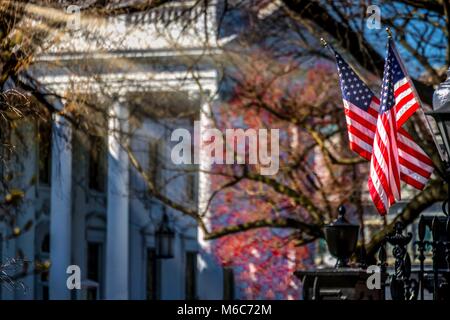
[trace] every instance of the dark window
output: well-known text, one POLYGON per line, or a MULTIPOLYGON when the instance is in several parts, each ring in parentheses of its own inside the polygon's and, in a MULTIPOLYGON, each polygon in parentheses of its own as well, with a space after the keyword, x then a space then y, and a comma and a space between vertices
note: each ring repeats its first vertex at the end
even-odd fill
POLYGON ((97 136, 91 136, 90 139, 89 162, 89 188, 100 192, 104 192, 106 184, 107 169, 106 148, 106 142, 104 138, 97 136))
POLYGON ((42 271, 40 277, 42 282, 48 282, 49 280, 49 275, 48 271, 42 271))
POLYGON ((46 234, 43 239, 41 246, 41 252, 44 253, 49 253, 50 251, 50 235, 48 234, 46 234))
POLYGON ((152 182, 156 189, 160 186, 161 180, 161 170, 160 166, 161 162, 160 155, 160 144, 156 141, 152 141, 149 143, 148 164, 148 172, 147 172, 150 182, 152 182))
POLYGON ((223 296, 224 300, 233 300, 234 298, 234 276, 233 269, 227 267, 223 269, 223 281, 224 281, 223 285, 224 293, 223 291, 223 296))
POLYGON ((7 153, 5 152, 8 144, 5 133, 4 134, 3 130, 0 130, 0 178, 3 181, 5 173, 4 171, 5 169, 4 167, 6 159, 6 155, 7 153))
POLYGON ((197 299, 196 277, 197 261, 197 253, 195 252, 186 252, 185 278, 185 296, 186 300, 192 300, 197 299))
POLYGON ((159 299, 158 280, 158 266, 156 257, 156 253, 155 249, 147 249, 147 257, 146 280, 146 300, 155 300, 159 299))
POLYGON ((40 183, 46 185, 50 185, 51 179, 51 153, 52 145, 51 147, 52 137, 52 130, 51 121, 38 121, 38 150, 39 170, 38 174, 40 183))
MULTIPOLYGON (((4 263, 3 262, 3 236, 0 232, 0 264, 4 263)), ((0 299, 2 299, 2 288, 3 286, 1 282, 0 283, 0 299)))
POLYGON ((195 200, 196 194, 196 178, 194 174, 188 174, 186 177, 186 193, 188 200, 193 201, 195 200))
POLYGON ((88 300, 95 300, 101 296, 102 281, 101 277, 102 273, 102 244, 92 242, 88 242, 87 251, 87 275, 88 279, 94 282, 99 286, 95 287, 91 287, 88 289, 87 296, 88 300))
POLYGON ((48 285, 43 285, 42 290, 42 299, 45 300, 49 300, 49 289, 48 285))
POLYGON ((95 243, 89 242, 88 245, 88 252, 87 256, 88 264, 88 279, 95 281, 99 281, 100 268, 99 270, 100 264, 100 245, 99 243, 95 243))
MULTIPOLYGON (((38 276, 39 281, 40 285, 40 297, 38 296, 40 299, 45 300, 49 300, 49 270, 47 269, 42 269, 38 276)), ((40 244, 40 250, 38 258, 39 261, 44 262, 48 259, 50 252, 50 237, 49 233, 46 233, 42 240, 40 244)))

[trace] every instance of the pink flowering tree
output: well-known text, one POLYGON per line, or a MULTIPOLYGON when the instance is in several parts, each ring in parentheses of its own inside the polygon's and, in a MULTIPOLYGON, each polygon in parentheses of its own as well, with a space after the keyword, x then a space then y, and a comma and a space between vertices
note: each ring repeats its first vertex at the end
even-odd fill
MULTIPOLYGON (((233 268, 242 297, 253 299, 299 298, 300 283, 293 275, 294 270, 309 268, 314 262, 314 240, 323 237, 321 226, 335 216, 337 206, 346 203, 353 219, 360 221, 358 210, 362 197, 360 190, 366 174, 360 160, 353 157, 348 149, 343 112, 333 64, 319 61, 307 69, 294 61, 277 62, 258 52, 251 57, 248 64, 240 64, 240 69, 231 73, 231 94, 226 102, 214 107, 214 125, 223 132, 228 128, 279 130, 280 157, 279 170, 275 175, 265 176, 261 174, 259 164, 214 165, 211 176, 213 194, 210 207, 212 213, 209 239, 217 239, 214 243, 215 254, 222 265, 233 268), (346 166, 338 161, 349 161, 346 166)), ((247 143, 243 157, 248 161, 250 149, 247 143)), ((224 154, 229 151, 225 145, 224 154)))

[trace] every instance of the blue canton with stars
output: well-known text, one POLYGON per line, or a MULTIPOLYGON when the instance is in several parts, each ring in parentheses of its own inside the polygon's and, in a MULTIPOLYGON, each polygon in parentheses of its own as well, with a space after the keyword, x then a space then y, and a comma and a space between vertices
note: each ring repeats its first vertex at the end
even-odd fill
POLYGON ((392 44, 392 40, 389 40, 386 56, 383 78, 381 96, 380 101, 380 113, 386 112, 395 106, 394 86, 396 82, 404 78, 405 76, 394 52, 392 44))
POLYGON ((340 77, 340 84, 343 98, 354 105, 363 110, 367 111, 374 95, 370 89, 358 76, 353 70, 337 52, 333 50, 336 58, 339 77, 340 77))

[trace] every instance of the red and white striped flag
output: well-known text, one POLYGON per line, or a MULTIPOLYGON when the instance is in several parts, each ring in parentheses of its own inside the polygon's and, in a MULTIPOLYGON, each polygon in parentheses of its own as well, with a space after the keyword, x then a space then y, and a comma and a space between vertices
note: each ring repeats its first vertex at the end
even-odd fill
POLYGON ((392 88, 393 106, 380 113, 380 101, 337 52, 331 46, 336 58, 345 111, 350 147, 354 151, 371 162, 371 180, 369 180, 369 191, 380 214, 386 214, 389 206, 394 202, 396 197, 400 198, 399 179, 408 184, 420 190, 424 188, 433 171, 433 163, 423 150, 414 142, 412 138, 401 126, 416 111, 419 106, 418 100, 415 96, 414 91, 394 49, 389 49, 392 59, 387 63, 385 72, 395 67, 395 75, 391 72, 389 77, 383 83, 383 87, 388 83, 392 88), (372 157, 374 149, 376 157, 372 157))

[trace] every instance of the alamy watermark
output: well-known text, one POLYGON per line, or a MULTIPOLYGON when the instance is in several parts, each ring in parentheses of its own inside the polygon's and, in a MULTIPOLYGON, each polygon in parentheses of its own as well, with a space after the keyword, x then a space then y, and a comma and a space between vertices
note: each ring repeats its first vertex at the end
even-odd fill
POLYGON ((367 7, 366 14, 369 15, 366 22, 366 25, 368 29, 381 29, 381 9, 379 6, 375 5, 371 5, 367 7))
POLYGON ((242 164, 259 165, 260 175, 273 175, 278 174, 280 153, 279 148, 279 129, 226 129, 224 134, 219 129, 213 128, 206 128, 201 130, 200 121, 194 121, 194 140, 190 131, 184 128, 178 128, 171 133, 171 142, 179 142, 172 148, 171 155, 172 163, 177 165, 186 164, 200 164, 200 162, 210 164, 242 164))
POLYGON ((375 265, 369 265, 366 271, 369 275, 366 281, 366 285, 369 290, 380 290, 381 288, 381 269, 379 266, 375 265))
POLYGON ((80 290, 81 288, 81 270, 79 266, 77 265, 69 265, 66 270, 66 273, 70 276, 67 278, 66 285, 69 290, 74 290, 72 289, 80 290))
POLYGON ((80 29, 81 27, 81 7, 77 5, 69 5, 66 9, 66 13, 68 16, 66 23, 66 27, 70 30, 76 31, 80 29))

